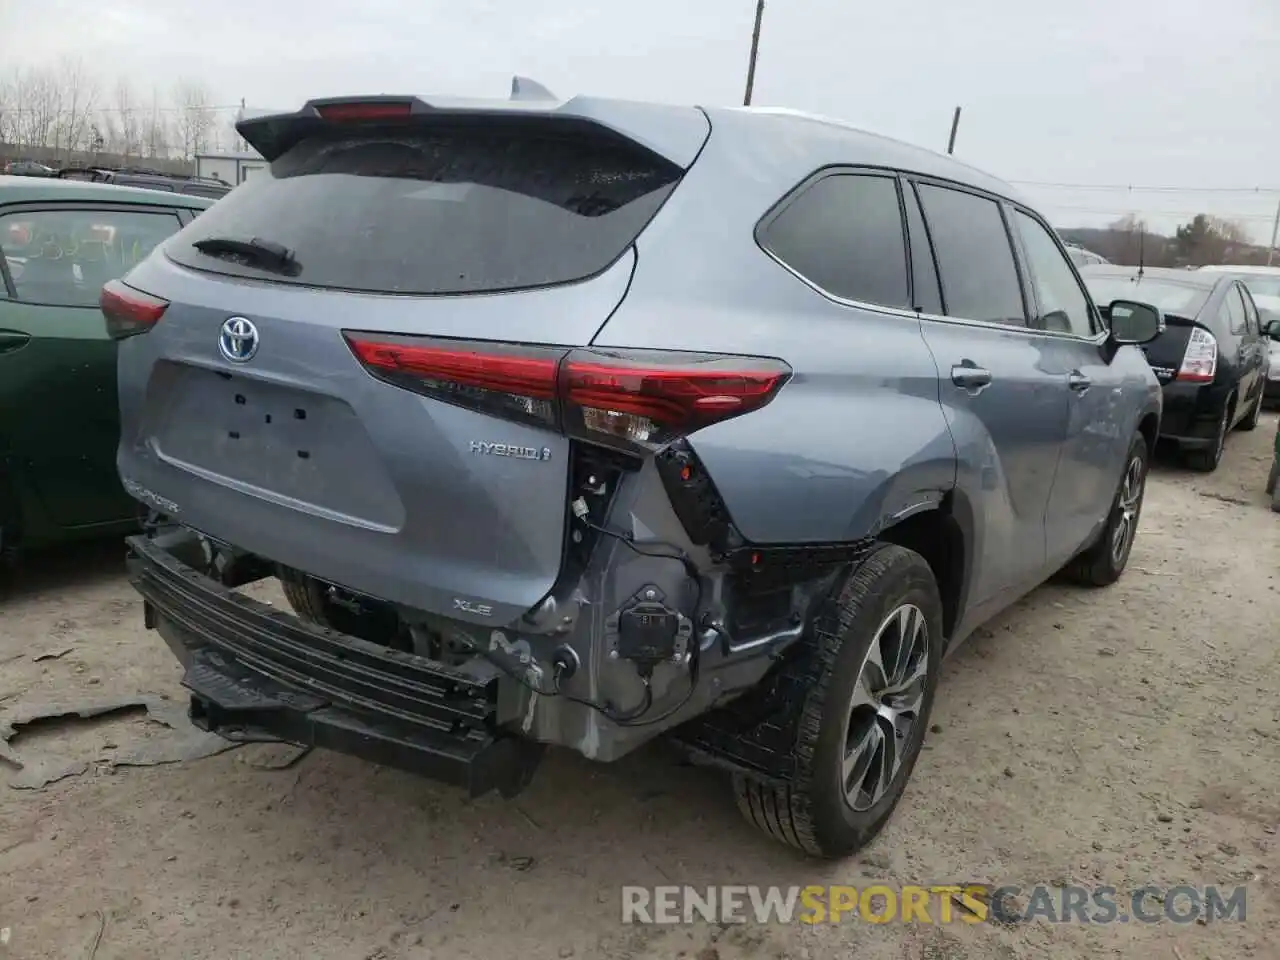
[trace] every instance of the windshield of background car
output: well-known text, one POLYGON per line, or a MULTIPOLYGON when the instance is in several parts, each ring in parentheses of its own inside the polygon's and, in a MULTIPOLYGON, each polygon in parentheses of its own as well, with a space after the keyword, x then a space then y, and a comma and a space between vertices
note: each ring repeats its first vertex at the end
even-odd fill
POLYGON ((596 274, 617 259, 645 227, 678 182, 681 169, 637 145, 601 133, 544 131, 528 124, 366 131, 305 139, 203 213, 165 253, 175 261, 195 269, 280 282, 365 292, 419 295, 495 292, 570 282, 596 274), (296 263, 290 277, 260 269, 248 259, 201 254, 192 244, 211 237, 266 240, 291 249, 296 263))
POLYGON ((1093 299, 1101 308, 1116 300, 1128 300, 1149 304, 1165 312, 1191 319, 1195 318, 1208 300, 1211 290, 1206 288, 1148 278, 1138 281, 1125 277, 1093 277, 1085 275, 1084 279, 1093 299))

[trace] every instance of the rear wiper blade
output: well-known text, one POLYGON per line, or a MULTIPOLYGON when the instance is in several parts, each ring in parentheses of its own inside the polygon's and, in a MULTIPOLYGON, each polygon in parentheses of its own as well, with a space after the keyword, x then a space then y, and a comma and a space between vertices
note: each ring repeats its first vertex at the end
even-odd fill
POLYGON ((255 237, 249 239, 215 236, 194 241, 192 245, 196 250, 211 256, 230 256, 254 266, 289 274, 296 274, 300 268, 293 251, 276 242, 255 237))

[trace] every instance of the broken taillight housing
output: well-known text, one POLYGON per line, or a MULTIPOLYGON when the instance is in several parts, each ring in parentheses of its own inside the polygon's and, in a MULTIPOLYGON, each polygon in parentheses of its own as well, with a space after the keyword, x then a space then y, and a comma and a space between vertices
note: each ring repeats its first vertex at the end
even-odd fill
POLYGON ((107 333, 113 339, 118 340, 148 331, 159 321, 169 306, 169 302, 128 285, 118 279, 107 282, 102 288, 99 303, 105 319, 107 333))
POLYGON ((757 410, 769 403, 791 376, 791 367, 776 359, 638 350, 526 346, 343 332, 354 354, 371 374, 387 382, 436 399, 506 418, 531 423, 597 442, 654 449, 711 424, 757 410))
POLYGON ((1215 379, 1218 351, 1218 343, 1213 334, 1201 327, 1195 327, 1191 330, 1186 349, 1176 379, 1180 381, 1208 383, 1215 379))

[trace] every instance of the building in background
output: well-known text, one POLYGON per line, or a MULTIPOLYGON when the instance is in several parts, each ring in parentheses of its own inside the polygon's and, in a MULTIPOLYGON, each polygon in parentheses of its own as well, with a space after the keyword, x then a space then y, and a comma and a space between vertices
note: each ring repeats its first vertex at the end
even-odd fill
POLYGON ((234 153, 201 153, 195 155, 195 176, 218 179, 234 186, 241 184, 256 172, 265 169, 267 163, 259 154, 251 152, 238 152, 234 153))

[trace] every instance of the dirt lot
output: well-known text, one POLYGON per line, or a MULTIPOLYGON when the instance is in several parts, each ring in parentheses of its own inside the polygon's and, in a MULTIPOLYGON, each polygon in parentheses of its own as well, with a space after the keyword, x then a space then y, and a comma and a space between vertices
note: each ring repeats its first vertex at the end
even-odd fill
POLYGON ((20 726, 9 747, 29 765, 19 772, 0 764, 0 888, 0 957, 43 958, 477 958, 607 957, 613 960, 858 957, 867 960, 990 960, 1025 957, 1280 958, 1280 636, 1280 518, 1268 510, 1262 493, 1275 415, 1253 433, 1233 436, 1223 468, 1208 478, 1165 465, 1153 473, 1137 545, 1124 580, 1105 592, 1045 586, 985 630, 948 662, 934 718, 937 725, 900 810, 881 839, 854 863, 815 866, 760 838, 740 820, 719 777, 654 748, 611 768, 554 755, 518 801, 487 797, 471 804, 449 788, 333 755, 254 747, 160 765, 127 764, 207 753, 211 746, 184 727, 177 667, 156 636, 142 631, 140 604, 119 573, 118 549, 85 551, 36 563, 0 618, 0 728, 31 713, 152 698, 152 712, 20 726), (875 883, 1113 884, 1248 884, 1248 920, 1243 924, 870 926, 635 927, 620 924, 620 883, 875 883), (174 729, 162 725, 167 704, 178 708, 174 729))

